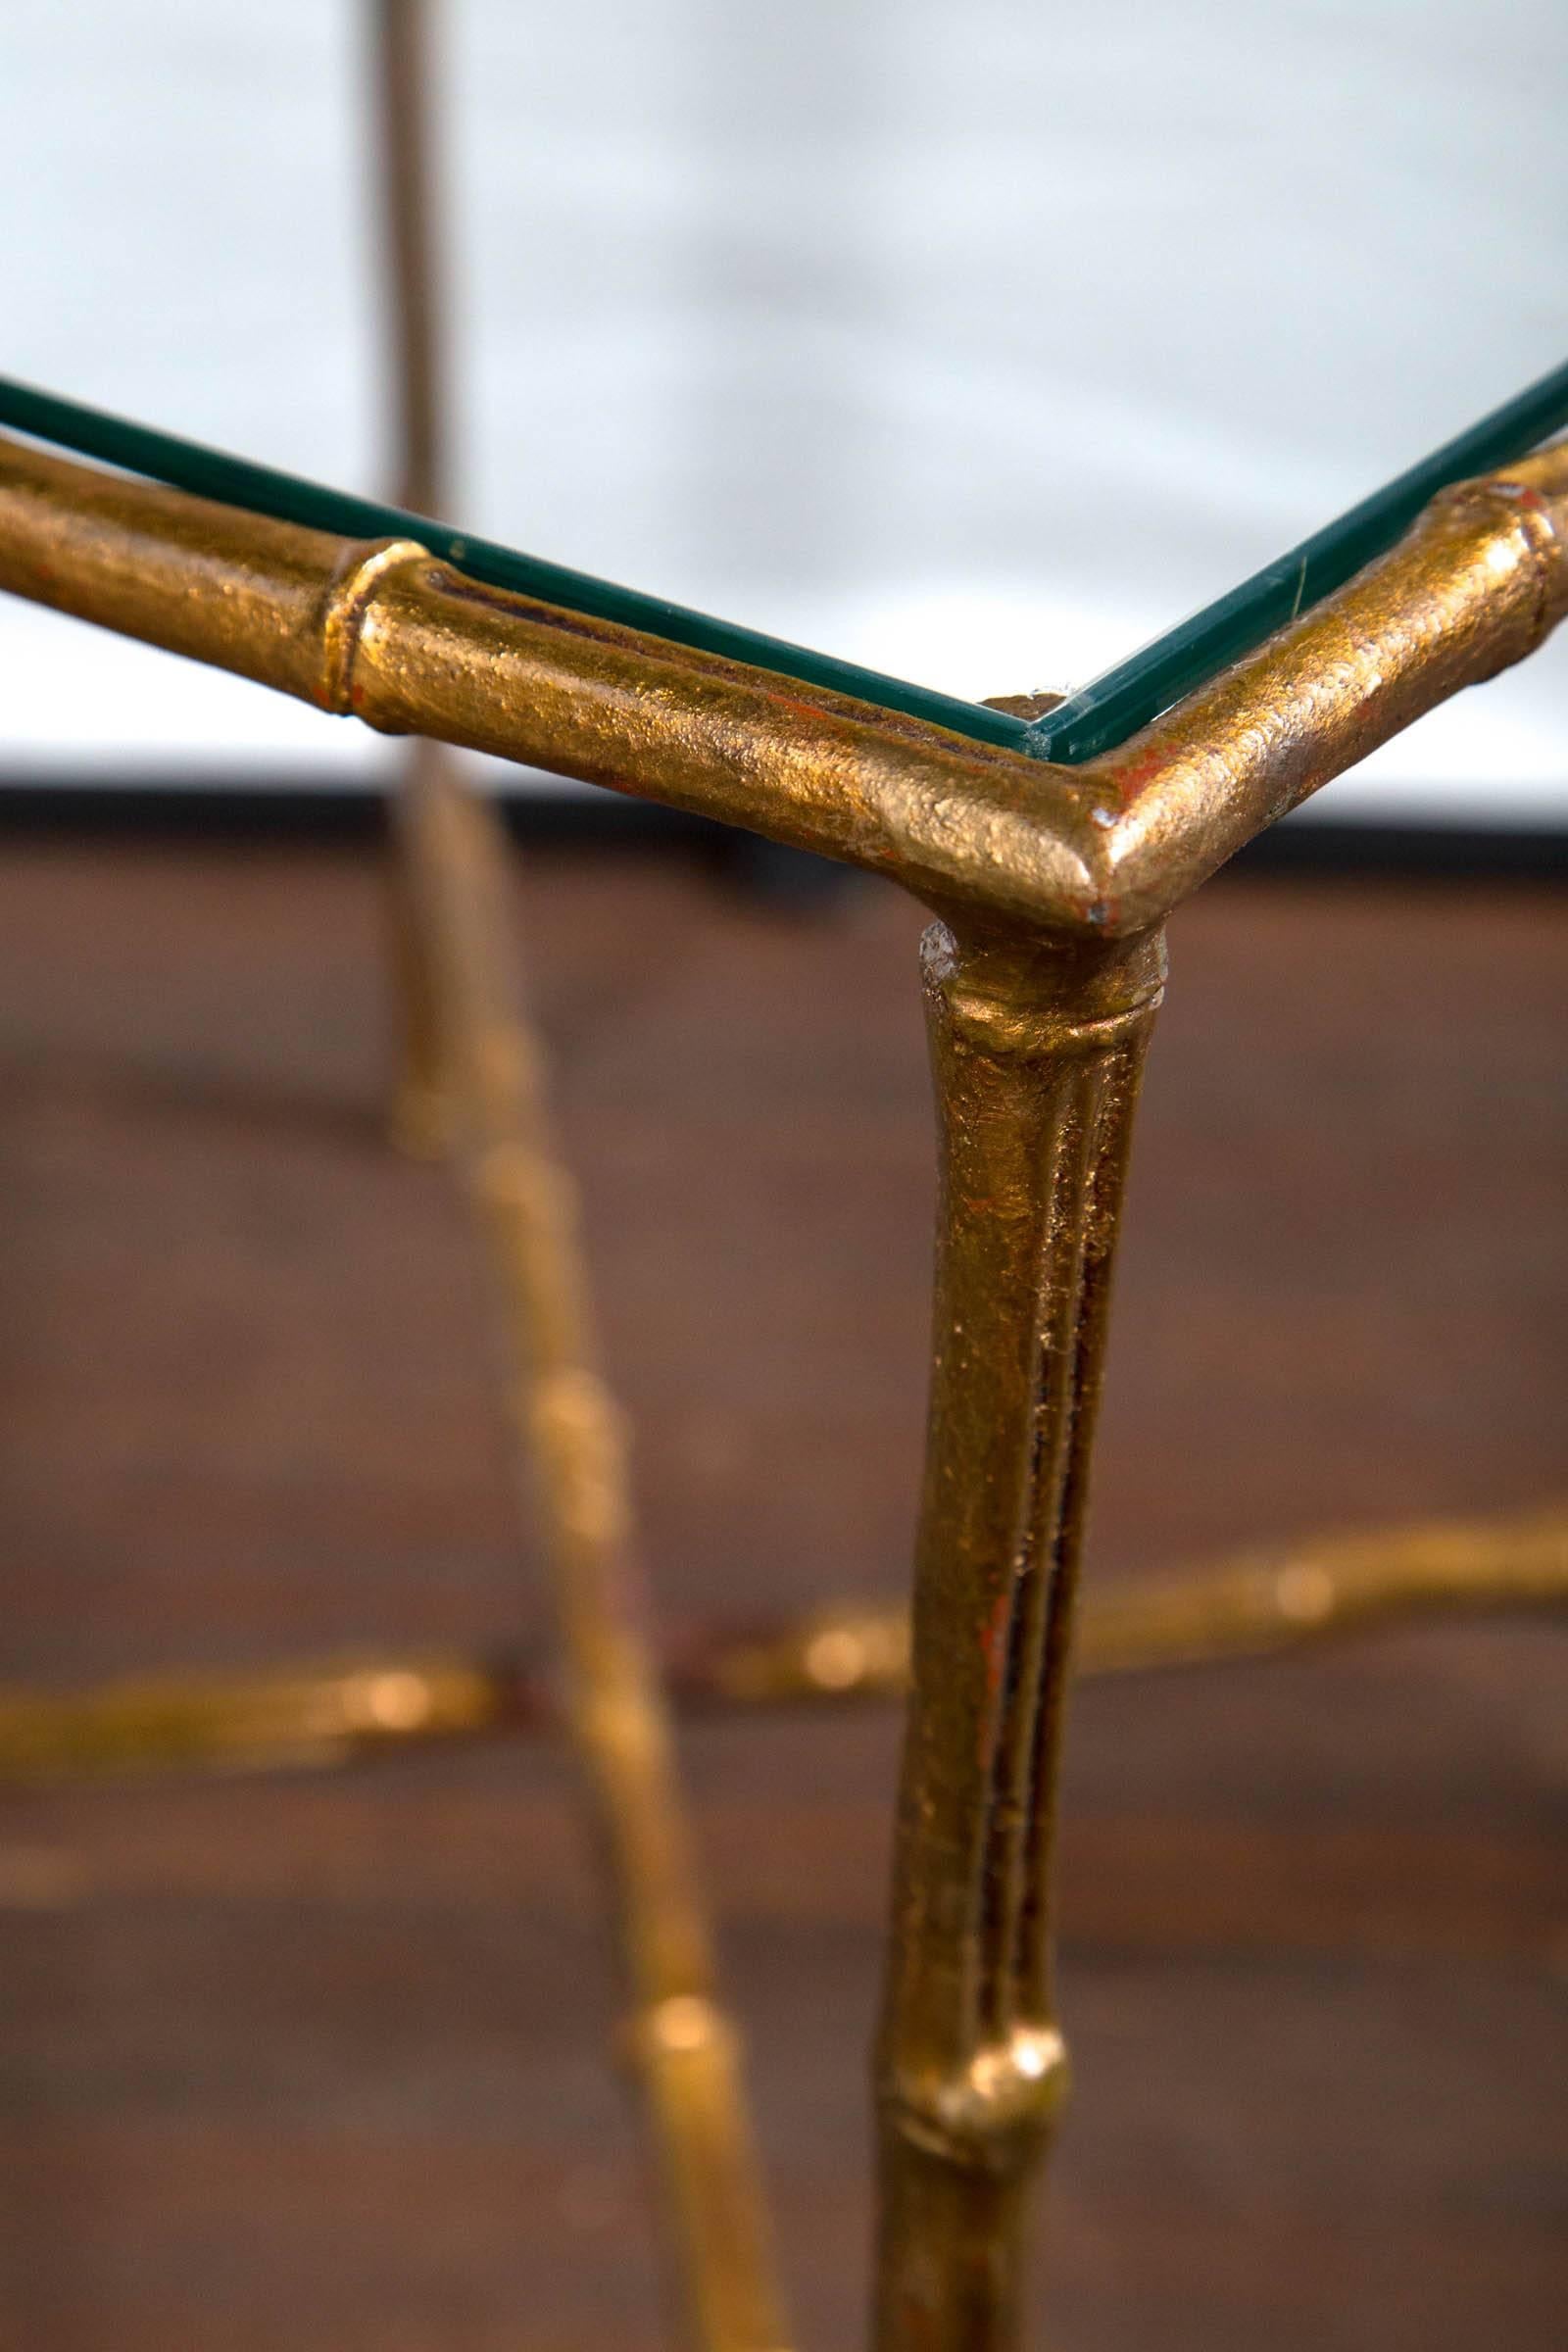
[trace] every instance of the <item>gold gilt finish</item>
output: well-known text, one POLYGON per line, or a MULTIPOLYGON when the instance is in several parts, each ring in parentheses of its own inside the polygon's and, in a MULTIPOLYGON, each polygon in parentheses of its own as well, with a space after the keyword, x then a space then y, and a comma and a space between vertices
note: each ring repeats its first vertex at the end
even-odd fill
MULTIPOLYGON (((879 2072, 883 2202, 875 2333, 880 2352, 999 2351, 1016 2338, 1024 2196, 1068 2079, 1053 1999, 1051 1872, 1060 1734, 1111 1263, 1141 1058, 1159 995, 1162 916, 1253 833, 1445 697, 1532 651, 1568 603, 1568 457, 1558 450, 1444 496, 1394 553, 1120 750, 1075 770, 1049 767, 836 696, 474 584, 410 542, 359 547, 0 445, 0 585, 395 732, 479 749, 721 818, 898 878, 940 916, 924 954, 944 1149, 930 1437, 911 1632, 912 1685, 879 2072)), ((661 2130, 697 2341, 715 2351, 781 2343, 729 2029, 717 2008, 655 1667, 624 1604, 631 1540, 621 1444, 589 1343, 570 1195, 549 1139, 534 1051, 507 997, 499 858, 487 825, 430 744, 411 754, 396 902, 409 1043, 399 1125, 415 1145, 455 1150, 499 1276, 519 1434, 537 1464, 569 1668, 569 1716, 596 1790, 621 1904, 639 2062, 661 2130)), ((376 0, 405 502, 435 506, 441 449, 417 0, 376 0)), ((288 1686, 249 1735, 261 1749, 312 1719, 317 1752, 468 1727, 495 1685, 473 1669, 383 1666, 288 1686)), ((1246 1570, 1199 1610, 1175 1597, 1140 1620, 1157 1649, 1253 1642, 1267 1626, 1319 1631, 1340 1607, 1335 1566, 1321 1553, 1295 1573, 1246 1570)), ((875 1653, 895 1679, 903 1653, 840 1627, 808 1635, 801 1666, 848 1690, 875 1653)))
MULTIPOLYGON (((0 1688, 0 1785, 162 1772, 240 1773, 318 1769, 398 1754, 414 1743, 531 1737, 560 1729, 558 1679, 536 1664, 471 1657, 378 1652, 249 1672, 129 1678, 76 1693, 0 1688)), ((1074 1650, 1077 1679, 1204 1664, 1278 1651, 1404 1620, 1491 1612, 1548 1612, 1568 1605, 1568 1512, 1475 1523, 1444 1522, 1370 1535, 1337 1536, 1270 1554, 1249 1554, 1182 1575, 1144 1578, 1081 1595, 1074 1650)), ((911 1679, 908 1611, 845 1600, 774 1630, 705 1628, 661 1643, 662 1685, 683 1712, 902 1699, 911 1679)))
MULTIPOLYGON (((540 1048, 525 1023, 511 956, 505 854, 492 815, 466 789, 448 749, 415 740, 395 806, 392 938, 404 1010, 405 1055, 394 1125, 407 1148, 454 1154, 477 1218, 498 1291, 512 1418, 544 1522, 564 1660, 565 1717, 588 1780, 618 1916, 620 1956, 632 2005, 622 2044, 642 2090, 664 2188, 674 2281, 690 2340, 708 2352, 783 2352, 785 2332, 742 2080, 739 2036, 716 1997, 712 1946, 678 1783, 670 1725, 645 1625, 621 1420, 596 1364, 574 1194, 550 1130, 540 1048)), ((375 0, 373 53, 380 85, 381 172, 404 504, 432 513, 444 502, 442 394, 428 94, 431 64, 424 0, 375 0)), ((424 555, 397 542, 368 555, 328 601, 333 696, 353 707, 356 656, 377 585, 424 555)))
POLYGON ((75 1695, 18 1689, 0 1693, 0 1779, 23 1784, 158 1772, 236 1773, 316 1769, 423 1741, 467 1738, 499 1724, 505 1694, 495 1669, 480 1661, 441 1657, 366 1655, 239 1673, 126 1678, 75 1695))
POLYGON ((929 1434, 911 1626, 912 1686, 896 1840, 894 1903, 877 2078, 883 2180, 876 2340, 879 2347, 988 2347, 1011 2341, 1016 2329, 1025 2190, 1068 2083, 1054 1996, 1052 1888, 1056 1782, 1087 1475, 1102 1357, 1108 1288, 1142 1058, 1165 978, 1160 935, 1086 951, 935 927, 922 948, 940 1126, 940 1195, 929 1434))
MULTIPOLYGON (((430 94, 435 60, 425 0, 372 0, 368 61, 375 85, 374 122, 388 345, 386 377, 395 412, 396 503, 416 514, 436 514, 447 503, 445 408, 430 94)), ((441 746, 417 738, 407 747, 401 790, 392 797, 393 852, 387 875, 391 956, 402 1033, 402 1065, 393 1111, 394 1135, 416 1156, 433 1156, 441 1147, 444 1110, 433 983, 412 900, 412 868, 416 855, 410 836, 409 808, 446 772, 449 757, 441 746)))
MULTIPOLYGON (((0 1694, 0 1775, 334 1762, 416 1740, 525 1730, 564 1714, 596 1800, 633 2012, 626 2040, 657 2131, 690 2339, 703 2352, 781 2352, 785 2341, 731 2026, 718 2004, 658 1657, 641 1629, 624 1441, 594 1351, 572 1194, 551 1134, 537 1048, 517 1010, 502 845, 441 746, 469 747, 731 822, 899 879, 939 916, 922 949, 942 1154, 930 1426, 912 1613, 840 1609, 778 1635, 677 1643, 664 1660, 671 1693, 704 1704, 910 1690, 877 2082, 881 2154, 876 2352, 1004 2352, 1017 2340, 1027 2192, 1069 2081, 1053 1989, 1053 1866, 1061 1735, 1111 1271, 1140 1069, 1163 983, 1162 918, 1251 835, 1443 699, 1530 653, 1568 606, 1568 451, 1558 449, 1444 495, 1394 552, 1114 754, 1060 769, 830 693, 474 583, 411 541, 356 546, 0 441, 0 586, 410 738, 391 894, 407 1045, 397 1129, 411 1147, 453 1156, 495 1275, 511 1416, 543 1520, 566 1669, 561 1687, 478 1661, 379 1659, 199 1684, 129 1685, 73 1699, 0 1694)), ((1103 1598, 1086 1610, 1082 1660, 1098 1670, 1270 1647, 1408 1607, 1563 1598, 1562 1516, 1531 1524, 1346 1540, 1103 1598)), ((402 505, 435 513, 445 494, 422 0, 372 0, 402 505)))
POLYGON ((719 2352, 779 2352, 785 2343, 739 2077, 737 2035, 717 2002, 710 1941, 677 1788, 671 1734, 643 1625, 621 1420, 598 1370, 588 1317, 574 1192, 553 1146, 537 1054, 509 991, 506 876, 490 813, 449 776, 428 775, 408 815, 413 903, 434 987, 447 1132, 498 1281, 513 1423, 539 1497, 564 1651, 566 1718, 589 1778, 621 1922, 621 1947, 634 2007, 625 2043, 655 2120, 696 2339, 719 2352))
MULTIPOLYGON (((1568 1514, 1561 1509, 1491 1521, 1424 1524, 1395 1531, 1320 1537, 1307 1545, 1246 1554, 1181 1575, 1145 1577, 1081 1595, 1074 1648, 1074 1673, 1090 1678, 1263 1655, 1401 1621, 1493 1611, 1553 1612, 1568 1605, 1568 1514)), ((815 1611, 799 1626, 709 1645, 690 1663, 677 1649, 666 1668, 678 1695, 747 1704, 832 1701, 901 1695, 910 1684, 910 1637, 907 1611, 846 1602, 815 1611)))
MULTIPOLYGON (((1138 1069, 1160 988, 1159 919, 1252 833, 1446 696, 1531 652, 1568 603, 1568 454, 1559 448, 1444 496, 1391 555, 1112 756, 1057 770, 845 699, 473 584, 410 543, 356 547, 7 445, 0 446, 0 585, 393 730, 424 733, 690 808, 895 876, 941 914, 924 954, 944 1157, 929 1458, 913 1611, 911 1698, 879 2073, 882 2211, 875 2329, 878 2352, 1000 2351, 1016 2340, 1025 2195, 1068 2081, 1052 1986, 1052 1859, 1061 1718, 1109 1277, 1138 1069)), ((524 1389, 520 1414, 543 1464, 576 1691, 573 1714, 612 1836, 643 2025, 636 2041, 662 2125, 704 2344, 773 2340, 729 2034, 713 2006, 655 1680, 614 1607, 624 1521, 614 1426, 581 1339, 568 1212, 540 1125, 531 1056, 492 994, 499 864, 474 812, 438 781, 413 798, 419 920, 441 1017, 440 1078, 500 1271, 524 1389)), ((1312 1578, 1286 1588, 1309 1617, 1324 1592, 1312 1578)))
POLYGON ((446 491, 444 454, 447 442, 437 216, 429 91, 437 66, 425 0, 372 0, 368 58, 376 92, 370 115, 376 136, 377 205, 387 281, 389 341, 387 384, 395 408, 394 436, 400 464, 396 504, 419 514, 438 513, 446 491))
POLYGON ((1568 452, 1558 447, 1442 496, 1389 556, 1120 749, 1076 768, 1057 768, 853 700, 472 582, 403 541, 368 548, 88 467, 0 441, 0 586, 394 732, 426 735, 699 812, 895 877, 943 914, 964 909, 998 927, 1088 938, 1132 937, 1148 929, 1257 831, 1452 693, 1529 655, 1560 617, 1568 595, 1568 452))
MULTIPOLYGON (((474 586, 408 542, 357 548, 13 447, 0 454, 0 584, 395 730, 416 730, 659 797, 895 874, 944 912, 924 951, 944 1150, 931 1426, 913 1617, 913 1676, 878 2080, 882 2148, 876 2339, 881 2352, 1006 2346, 1016 2338, 1025 2194, 1068 2080, 1052 1988, 1052 1858, 1061 1720, 1108 1283, 1140 1060, 1160 989, 1159 916, 1251 832, 1444 696, 1530 652, 1564 609, 1568 458, 1559 449, 1441 499, 1392 556, 1117 754, 1060 772, 715 660, 474 586)), ((474 811, 433 771, 411 803, 416 891, 468 1182, 501 1270, 518 1360, 519 1418, 541 1461, 574 1684, 573 1719, 597 1785, 625 1906, 642 2064, 662 2128, 705 2343, 777 2341, 728 2030, 716 2009, 656 1685, 617 1606, 627 1524, 614 1420, 586 1351, 566 1195, 544 1135, 530 1052, 494 993, 497 863, 474 811)))

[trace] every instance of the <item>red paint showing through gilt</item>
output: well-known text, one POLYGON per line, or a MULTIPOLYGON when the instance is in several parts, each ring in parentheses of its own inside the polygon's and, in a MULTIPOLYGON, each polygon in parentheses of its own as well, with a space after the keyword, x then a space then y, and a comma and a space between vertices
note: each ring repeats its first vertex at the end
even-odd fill
POLYGON ((982 1638, 985 1666, 987 1704, 979 1721, 978 1760, 985 1762, 991 1724, 994 1720, 1004 1668, 1009 1616, 1009 1593, 1004 1588, 994 1600, 982 1638))

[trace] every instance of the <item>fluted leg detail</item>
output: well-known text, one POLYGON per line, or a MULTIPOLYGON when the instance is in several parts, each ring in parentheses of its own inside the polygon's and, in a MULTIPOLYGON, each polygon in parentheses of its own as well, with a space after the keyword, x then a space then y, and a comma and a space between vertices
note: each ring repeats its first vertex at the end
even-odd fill
POLYGON ((941 924, 926 935, 923 956, 942 1147, 931 1417, 913 1608, 913 1683, 900 1810, 888 1981, 879 2065, 883 2184, 877 2341, 881 2352, 997 2352, 1015 2341, 1024 2193, 1067 2086, 1066 2055, 1054 2018, 1051 1894, 1057 1769, 1088 1465, 1103 1348, 1109 1281, 1138 1079, 1164 969, 1157 936, 1107 952, 962 941, 941 924))

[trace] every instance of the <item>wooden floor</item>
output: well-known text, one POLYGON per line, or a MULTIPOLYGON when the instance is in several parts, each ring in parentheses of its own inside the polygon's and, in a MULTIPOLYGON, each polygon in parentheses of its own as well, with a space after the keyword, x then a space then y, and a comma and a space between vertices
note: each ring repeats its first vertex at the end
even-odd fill
MULTIPOLYGON (((0 1476, 7 1573, 2 1673, 59 1682, 141 1665, 539 1634, 539 1577, 514 1523, 479 1279, 445 1180, 383 1148, 385 1043, 375 861, 353 848, 9 841, 0 885, 0 1476)), ((521 1750, 432 1757, 343 1779, 5 1797, 0 1815, 0 2345, 33 2352, 629 2352, 658 2340, 658 2287, 638 2148, 602 2059, 611 1994, 593 1887, 562 1758, 521 1750)), ((1054 2174, 1043 2299, 1061 2352, 1517 2352, 1560 2343, 1564 2268, 1562 1633, 1522 1623, 1394 1635, 1297 1662, 1129 1679, 1083 1692, 1073 1721, 1065 1989, 1079 2090, 1054 2174)), ((1102 1579, 1297 1530, 1529 1505, 1562 1487, 1565 924, 1544 892, 1223 882, 1179 919, 1132 1194, 1092 1551, 1102 1579)), ((593 1235, 610 1362, 639 1428, 639 1486, 661 1606, 681 1618, 904 1587, 920 1428, 931 1169, 911 908, 868 888, 807 916, 760 908, 696 863, 536 854, 519 898, 593 1235)), ((866 2235, 864 2046, 873 2001, 896 1725, 882 1716, 706 1728, 686 1747, 733 1984, 752 2027, 756 2090, 803 2343, 831 2352, 858 2342, 866 2235)))

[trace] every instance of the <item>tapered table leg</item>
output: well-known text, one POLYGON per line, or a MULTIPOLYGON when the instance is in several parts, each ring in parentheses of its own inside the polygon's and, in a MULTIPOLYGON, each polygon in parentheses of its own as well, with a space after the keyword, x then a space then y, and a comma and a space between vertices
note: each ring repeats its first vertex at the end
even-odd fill
POLYGON ((1142 1057, 1160 992, 1164 957, 1157 934, 1118 948, 1058 949, 956 935, 937 924, 922 945, 942 1157, 930 1428, 913 1608, 913 1680, 897 1836, 894 1901, 878 2077, 881 2129, 881 2219, 875 2341, 879 2352, 998 2352, 1016 2341, 1025 2197, 1067 2085, 1066 2056, 1054 2016, 1051 1892, 1057 1767, 1087 1475, 1105 1333, 1107 1293, 1142 1057))

